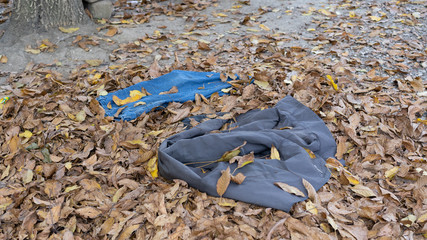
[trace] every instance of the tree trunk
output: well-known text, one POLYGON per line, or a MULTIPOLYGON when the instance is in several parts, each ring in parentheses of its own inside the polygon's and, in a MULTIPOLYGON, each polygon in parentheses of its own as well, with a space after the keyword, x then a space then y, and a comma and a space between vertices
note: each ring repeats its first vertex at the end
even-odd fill
POLYGON ((54 27, 75 25, 87 20, 87 16, 84 11, 82 0, 14 0, 11 20, 10 25, 15 28, 19 28, 21 29, 30 27, 34 28, 38 28, 40 27, 46 29, 54 27))

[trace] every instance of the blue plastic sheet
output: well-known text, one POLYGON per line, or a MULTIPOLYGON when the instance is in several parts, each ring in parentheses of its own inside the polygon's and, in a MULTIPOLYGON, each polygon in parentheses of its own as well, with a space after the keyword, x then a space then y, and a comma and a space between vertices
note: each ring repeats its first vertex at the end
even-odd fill
POLYGON ((141 82, 130 87, 113 92, 105 96, 100 96, 97 99, 106 112, 106 116, 114 116, 120 108, 126 107, 114 118, 117 120, 124 120, 128 121, 136 118, 142 114, 149 111, 154 108, 165 106, 171 102, 184 102, 195 99, 195 94, 201 94, 207 98, 209 98, 213 93, 218 92, 220 96, 224 94, 221 90, 232 86, 228 82, 223 82, 220 78, 220 73, 210 72, 198 72, 178 70, 173 70, 173 71, 160 77, 147 81, 141 82), (150 95, 144 97, 137 101, 121 106, 116 105, 112 99, 114 95, 121 99, 126 99, 132 90, 137 90, 141 91, 143 87, 150 95), (174 86, 178 88, 178 93, 158 95, 159 93, 168 91, 174 86), (139 102, 143 102, 146 104, 140 105, 136 104, 139 102), (110 103, 111 105, 111 110, 106 106, 110 103))

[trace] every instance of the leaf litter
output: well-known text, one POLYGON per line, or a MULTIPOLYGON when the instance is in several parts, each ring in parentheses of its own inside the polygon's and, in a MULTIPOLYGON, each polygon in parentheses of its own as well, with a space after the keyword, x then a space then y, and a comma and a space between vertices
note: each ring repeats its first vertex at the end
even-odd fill
MULTIPOLYGON (((67 79, 44 64, 27 66, 27 71, 11 75, 8 80, 10 99, 2 104, 0 115, 0 173, 0 239, 77 239, 92 238, 125 239, 199 238, 300 239, 393 239, 397 238, 420 239, 427 237, 426 166, 426 107, 425 94, 426 80, 425 23, 421 21, 426 14, 422 1, 331 2, 320 9, 271 9, 267 5, 254 14, 247 14, 242 10, 251 1, 239 1, 228 11, 215 13, 211 16, 199 16, 197 12, 220 3, 184 1, 180 4, 149 3, 140 5, 118 0, 116 7, 123 16, 111 19, 105 35, 111 37, 120 33, 121 28, 151 21, 152 15, 185 16, 195 21, 188 34, 176 35, 161 30, 119 47, 109 55, 113 65, 106 66, 94 61, 81 65, 67 79), (325 122, 338 142, 337 159, 345 159, 346 167, 335 159, 328 159, 327 165, 331 172, 331 180, 316 193, 308 182, 303 180, 309 199, 294 205, 290 213, 210 196, 190 188, 180 180, 166 181, 158 176, 156 149, 164 139, 185 129, 178 119, 201 114, 216 118, 215 112, 230 112, 230 118, 253 109, 263 109, 273 105, 289 93, 317 113, 325 122), (147 113, 130 122, 116 122, 106 116, 94 98, 102 93, 115 91, 166 73, 174 69, 223 72, 225 76, 237 74, 242 78, 234 83, 229 96, 196 97, 196 102, 172 103, 164 109, 147 113), (311 47, 285 46, 287 39, 303 37, 274 31, 268 23, 258 22, 263 15, 272 13, 311 15, 315 17, 310 27, 312 36, 306 39, 311 47), (198 37, 209 35, 214 24, 233 25, 235 37, 220 37, 216 40, 202 41, 198 37), (150 67, 139 64, 132 59, 155 58, 150 67), (175 60, 170 64, 161 64, 163 58, 175 60), (178 54, 170 53, 170 41, 178 54), (130 14, 124 14, 139 7, 141 11, 130 14), (252 76, 256 82, 249 86, 252 76)), ((241 184, 251 177, 226 169, 219 178, 217 186, 218 195, 224 194, 230 184, 241 184)), ((249 155, 241 156, 239 147, 224 154, 218 161, 236 161, 242 169, 254 159, 249 155)), ((77 35, 72 46, 86 50, 107 42, 96 37, 77 35)), ((33 54, 55 52, 55 46, 48 39, 26 49, 33 54)), ((280 154, 273 145, 270 159, 280 159, 280 154)), ((292 192, 292 186, 277 183, 280 187, 292 192)), ((134 102, 141 95, 137 94, 124 101, 134 102)))

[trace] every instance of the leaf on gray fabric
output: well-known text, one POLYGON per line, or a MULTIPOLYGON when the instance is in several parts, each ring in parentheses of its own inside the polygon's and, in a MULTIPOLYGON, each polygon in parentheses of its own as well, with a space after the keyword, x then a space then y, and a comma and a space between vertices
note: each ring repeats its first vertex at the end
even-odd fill
POLYGON ((217 192, 219 196, 222 196, 226 191, 229 185, 231 178, 230 169, 228 166, 227 169, 223 171, 221 177, 218 179, 216 187, 217 187, 217 192))
POLYGON ((280 156, 279 152, 275 146, 273 145, 272 144, 271 150, 270 159, 276 159, 280 160, 280 156))
POLYGON ((244 179, 245 181, 246 176, 243 174, 241 173, 236 174, 234 177, 232 174, 231 178, 231 182, 232 181, 236 183, 239 184, 243 183, 244 179))
POLYGON ((302 197, 306 197, 304 196, 306 195, 297 188, 293 186, 289 185, 285 183, 279 182, 275 182, 274 184, 283 190, 291 194, 302 197))
POLYGON ((241 168, 253 162, 254 162, 254 152, 252 152, 248 154, 243 156, 239 159, 238 160, 238 164, 237 169, 241 168))
POLYGON ((246 140, 243 144, 237 147, 232 150, 225 152, 220 159, 217 160, 217 162, 225 162, 229 161, 233 158, 240 154, 241 148, 247 143, 246 140))

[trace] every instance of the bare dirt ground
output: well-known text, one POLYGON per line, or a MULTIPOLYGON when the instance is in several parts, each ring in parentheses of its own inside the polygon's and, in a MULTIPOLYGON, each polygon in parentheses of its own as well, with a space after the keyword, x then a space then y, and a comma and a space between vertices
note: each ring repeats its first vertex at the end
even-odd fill
MULTIPOLYGON (((0 97, 9 96, 9 100, 0 104, 0 239, 364 239, 425 239, 427 235, 427 117, 426 0, 393 1, 255 1, 187 1, 121 1, 116 3, 114 17, 107 21, 81 26, 73 33, 65 33, 55 29, 49 32, 32 33, 12 41, 6 36, 0 40, 0 97), (224 112, 231 118, 251 110, 271 107, 287 95, 291 95, 319 115, 332 133, 337 143, 337 154, 325 163, 332 175, 328 183, 316 192, 309 187, 304 192, 309 198, 294 205, 289 213, 232 200, 209 196, 178 180, 170 181, 156 176, 157 148, 165 139, 184 130, 181 119, 191 116, 224 112), (241 79, 234 82, 229 95, 198 99, 184 103, 172 103, 163 109, 149 111, 131 122, 115 121, 96 102, 97 97, 167 73, 174 69, 220 72, 229 76, 239 74, 241 79)), ((2 4, 2 19, 7 18, 8 4, 2 4)), ((315 153, 308 151, 308 156, 315 158, 315 153)), ((0 25, 5 30, 7 22, 0 25)))
MULTIPOLYGON (((28 34, 18 38, 9 39, 6 35, 0 42, 0 54, 8 57, 8 62, 0 65, 1 76, 0 81, 4 83, 9 74, 23 71, 28 63, 51 65, 51 69, 68 76, 73 69, 89 60, 96 59, 101 60, 105 66, 111 65, 110 56, 113 51, 118 48, 120 44, 126 44, 155 33, 155 31, 160 31, 170 37, 169 44, 175 39, 182 37, 191 27, 196 20, 203 19, 208 25, 202 36, 197 37, 198 40, 216 41, 220 42, 228 38, 237 38, 241 35, 248 33, 249 26, 242 26, 238 23, 242 21, 244 16, 259 15, 260 8, 266 8, 265 13, 257 17, 257 21, 267 23, 272 31, 285 33, 290 38, 282 45, 287 46, 296 45, 306 47, 310 45, 302 38, 314 36, 305 30, 312 24, 313 16, 290 13, 306 10, 310 7, 318 8, 326 2, 306 0, 302 1, 252 1, 250 5, 242 5, 242 9, 233 9, 240 12, 236 15, 231 12, 230 16, 223 17, 213 14, 231 10, 235 1, 221 1, 200 11, 186 11, 178 16, 169 16, 160 12, 151 12, 153 9, 135 8, 124 9, 117 6, 109 25, 119 28, 118 33, 111 37, 106 35, 108 29, 97 31, 107 24, 90 23, 86 25, 79 25, 79 30, 73 33, 63 33, 57 29, 47 32, 42 31, 28 34), (90 46, 87 51, 72 43, 77 36, 89 36, 97 42, 97 46, 90 46), (136 13, 148 16, 149 20, 141 23, 119 23, 125 14, 132 14, 136 13), (44 39, 48 39, 56 47, 47 51, 35 54, 25 51, 26 47, 31 46, 35 48, 41 45, 44 39), (283 14, 284 11, 289 11, 289 14, 283 14)), ((153 61, 153 57, 162 53, 155 50, 143 58, 136 58, 138 63, 148 65, 153 61)), ((165 56, 160 60, 160 64, 170 65, 173 58, 165 56)), ((175 3, 173 1, 161 1, 156 4, 160 7, 175 3)), ((128 1, 130 6, 135 5, 138 1, 128 1)), ((255 27, 257 31, 268 33, 268 31, 255 27)), ((6 30, 7 22, 0 29, 6 30)))

